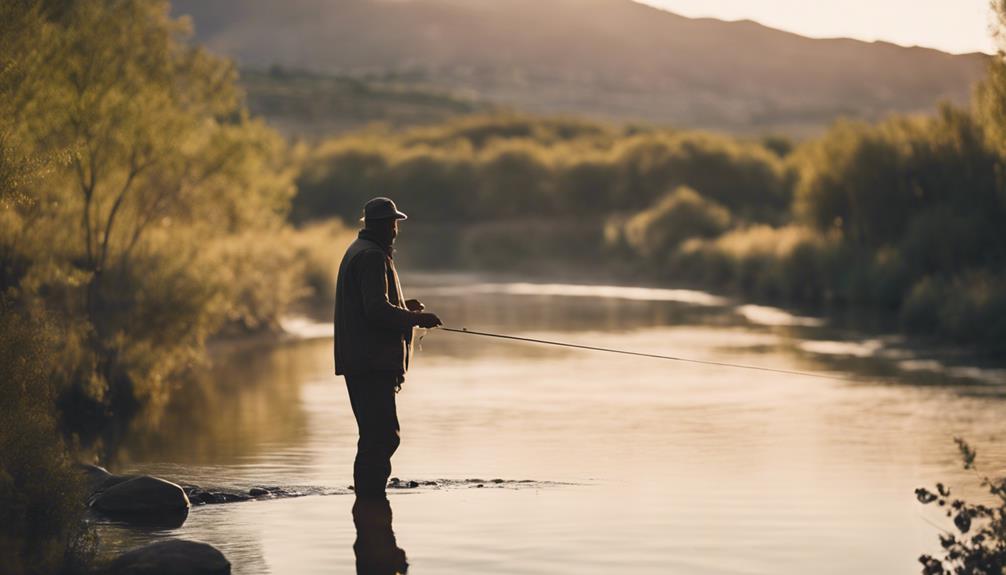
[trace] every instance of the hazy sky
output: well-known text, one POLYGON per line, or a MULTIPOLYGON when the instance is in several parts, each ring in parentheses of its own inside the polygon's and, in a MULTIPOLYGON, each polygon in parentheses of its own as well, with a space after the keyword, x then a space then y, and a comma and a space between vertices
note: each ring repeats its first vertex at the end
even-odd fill
POLYGON ((989 0, 687 0, 637 0, 690 17, 713 17, 727 20, 750 19, 769 26, 813 37, 851 37, 864 40, 885 40, 899 44, 927 46, 955 53, 978 51, 994 52, 994 44, 988 33, 989 13, 989 0))

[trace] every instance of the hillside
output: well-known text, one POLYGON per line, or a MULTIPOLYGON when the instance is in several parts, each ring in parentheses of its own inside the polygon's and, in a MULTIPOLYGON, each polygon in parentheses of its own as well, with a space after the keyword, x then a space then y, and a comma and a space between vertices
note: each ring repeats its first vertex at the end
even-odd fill
POLYGON ((353 130, 375 123, 382 123, 396 128, 437 123, 454 117, 495 111, 496 107, 470 95, 461 95, 413 84, 346 75, 327 74, 273 67, 266 71, 251 69, 241 70, 240 81, 247 95, 247 104, 253 114, 267 117, 271 125, 286 135, 316 139, 353 130))
POLYGON ((984 55, 954 56, 934 50, 842 39, 810 39, 753 23, 686 18, 626 0, 293 0, 278 3, 268 0, 174 0, 174 13, 193 17, 197 41, 234 58, 245 68, 262 69, 277 65, 355 77, 392 79, 398 84, 414 84, 447 92, 466 91, 479 99, 538 113, 566 113, 738 131, 782 130, 792 132, 815 130, 841 115, 873 120, 893 112, 928 112, 938 100, 967 101, 972 83, 984 73, 984 55))

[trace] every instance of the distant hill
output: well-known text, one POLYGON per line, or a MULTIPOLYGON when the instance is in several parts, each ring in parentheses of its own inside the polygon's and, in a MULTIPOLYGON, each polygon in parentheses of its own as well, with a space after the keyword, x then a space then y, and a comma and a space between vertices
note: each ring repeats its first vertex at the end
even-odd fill
POLYGON ((458 94, 408 83, 346 75, 327 74, 274 67, 266 71, 251 69, 240 70, 241 83, 247 94, 247 103, 253 114, 266 117, 273 126, 287 135, 317 139, 378 123, 399 127, 438 123, 452 117, 497 111, 497 107, 470 94, 458 94))
POLYGON ((174 0, 174 13, 192 15, 198 40, 213 50, 234 57, 243 67, 265 70, 274 65, 450 92, 465 91, 480 99, 539 113, 562 113, 740 131, 781 130, 791 132, 814 130, 840 116, 873 119, 895 112, 929 112, 940 99, 966 103, 973 83, 983 75, 986 56, 978 54, 956 56, 934 50, 844 39, 810 39, 747 21, 733 22, 687 18, 625 0, 265 0, 174 0))

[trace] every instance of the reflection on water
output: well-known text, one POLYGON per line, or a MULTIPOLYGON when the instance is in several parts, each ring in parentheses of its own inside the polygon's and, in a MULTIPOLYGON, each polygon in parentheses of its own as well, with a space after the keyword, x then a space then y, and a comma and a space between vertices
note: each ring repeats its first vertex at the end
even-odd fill
POLYGON ((914 502, 913 488, 944 480, 974 495, 974 479, 959 469, 952 436, 971 438, 989 475, 1004 472, 1003 413, 1006 384, 1002 369, 927 355, 898 338, 855 334, 777 310, 633 289, 620 298, 614 287, 499 285, 426 276, 408 287, 450 325, 644 352, 855 376, 855 383, 687 365, 501 341, 436 331, 427 334, 399 400, 403 444, 394 460, 395 476, 435 485, 392 490, 387 514, 377 510, 373 537, 362 533, 349 486, 357 433, 342 379, 332 376, 330 326, 302 319, 289 325, 308 339, 246 346, 217 355, 213 366, 179 391, 165 415, 129 437, 117 455, 118 470, 147 472, 208 487, 282 486, 315 496, 194 508, 182 527, 157 530, 102 526, 103 546, 112 551, 161 537, 184 537, 213 543, 233 561, 236 573, 353 573, 362 548, 409 549, 410 573, 809 573, 916 573, 915 557, 939 546, 932 523, 945 520, 914 502), (535 480, 524 489, 479 489, 467 479, 535 480))
POLYGON ((352 515, 357 535, 353 547, 356 557, 356 567, 359 575, 394 575, 407 572, 408 564, 404 550, 398 547, 392 525, 392 510, 389 501, 385 498, 377 499, 373 498, 357 497, 352 510, 352 515))
POLYGON ((300 386, 306 376, 322 368, 327 358, 316 353, 316 349, 293 342, 278 349, 271 345, 261 343, 229 352, 214 359, 214 368, 194 375, 175 396, 165 411, 152 420, 140 421, 118 453, 116 463, 127 464, 135 458, 149 461, 150 454, 157 454, 159 461, 209 463, 224 465, 233 464, 268 446, 296 443, 303 436, 306 426, 305 414, 300 408, 300 386))

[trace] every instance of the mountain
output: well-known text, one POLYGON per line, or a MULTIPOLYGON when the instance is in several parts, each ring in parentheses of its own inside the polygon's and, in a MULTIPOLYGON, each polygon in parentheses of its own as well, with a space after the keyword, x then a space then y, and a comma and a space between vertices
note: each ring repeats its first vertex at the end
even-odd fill
POLYGON ((410 85, 456 93, 536 113, 559 113, 745 132, 775 130, 794 132, 814 130, 841 116, 873 120, 894 112, 930 112, 938 101, 967 102, 972 84, 982 76, 987 55, 952 55, 931 49, 844 39, 810 39, 747 21, 730 22, 687 18, 627 0, 253 0, 173 0, 173 14, 192 16, 196 41, 237 60, 242 67, 262 70, 275 66, 355 78, 377 85, 410 85))
POLYGON ((253 114, 267 118, 273 127, 290 136, 320 139, 375 123, 381 123, 396 127, 435 124, 456 116, 494 113, 499 108, 470 94, 457 94, 420 85, 362 78, 352 75, 326 74, 273 66, 268 71, 241 69, 240 82, 247 95, 246 101, 253 114))

